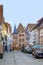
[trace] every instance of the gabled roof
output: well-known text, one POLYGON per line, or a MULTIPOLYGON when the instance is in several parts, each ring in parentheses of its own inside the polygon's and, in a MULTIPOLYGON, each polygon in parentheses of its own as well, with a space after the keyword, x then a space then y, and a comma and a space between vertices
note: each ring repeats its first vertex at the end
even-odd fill
POLYGON ((26 28, 30 31, 37 25, 35 24, 28 24, 26 28))
POLYGON ((2 22, 5 24, 6 28, 7 26, 6 22, 2 22))
POLYGON ((9 27, 9 31, 12 31, 11 26, 9 23, 5 22, 2 23, 5 24, 5 25, 8 31, 8 27, 9 27))
POLYGON ((37 25, 31 30, 33 30, 39 26, 43 21, 43 17, 37 21, 37 25))
POLYGON ((10 27, 12 26, 8 23, 6 22, 2 22, 6 25, 7 28, 10 27))
POLYGON ((43 17, 37 21, 38 24, 42 22, 43 22, 43 17))
POLYGON ((17 31, 21 30, 25 31, 25 30, 22 24, 20 23, 17 29, 17 31))

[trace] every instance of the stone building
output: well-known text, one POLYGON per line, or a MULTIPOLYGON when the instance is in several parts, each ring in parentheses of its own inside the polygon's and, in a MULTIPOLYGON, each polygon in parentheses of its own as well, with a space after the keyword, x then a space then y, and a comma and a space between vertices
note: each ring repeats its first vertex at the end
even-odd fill
POLYGON ((13 44, 16 48, 17 49, 21 49, 24 44, 25 47, 28 43, 27 44, 26 33, 25 29, 21 23, 20 23, 16 30, 16 33, 14 30, 13 37, 13 44))
POLYGON ((17 34, 18 32, 17 39, 18 45, 19 43, 22 47, 23 43, 25 45, 27 45, 26 34, 26 33, 25 29, 21 23, 20 23, 17 29, 17 34))

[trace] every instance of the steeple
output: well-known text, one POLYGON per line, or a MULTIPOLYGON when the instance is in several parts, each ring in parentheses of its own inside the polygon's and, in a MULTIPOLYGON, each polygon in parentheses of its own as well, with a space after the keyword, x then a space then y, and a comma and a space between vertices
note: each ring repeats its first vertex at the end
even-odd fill
POLYGON ((17 34, 16 25, 14 27, 14 32, 12 33, 17 34))

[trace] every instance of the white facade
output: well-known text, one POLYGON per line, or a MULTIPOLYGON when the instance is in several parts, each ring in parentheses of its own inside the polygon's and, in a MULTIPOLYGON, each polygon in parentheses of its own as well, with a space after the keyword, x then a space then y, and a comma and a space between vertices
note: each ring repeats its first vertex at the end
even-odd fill
POLYGON ((38 31, 39 30, 35 29, 31 31, 30 38, 30 43, 38 44, 38 39, 39 41, 38 36, 38 31))

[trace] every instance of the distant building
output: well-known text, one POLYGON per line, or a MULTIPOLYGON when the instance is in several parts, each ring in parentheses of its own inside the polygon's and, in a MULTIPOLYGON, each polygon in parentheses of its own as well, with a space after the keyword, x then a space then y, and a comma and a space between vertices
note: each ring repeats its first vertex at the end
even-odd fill
POLYGON ((14 40, 13 45, 15 45, 17 49, 21 49, 23 45, 26 46, 27 44, 26 33, 25 29, 21 23, 20 23, 18 27, 17 26, 17 30, 16 27, 14 28, 13 37, 13 42, 14 40))
POLYGON ((17 39, 18 44, 21 44, 22 47, 23 43, 25 45, 27 45, 26 33, 25 29, 21 23, 20 23, 17 29, 17 34, 18 32, 17 39))

